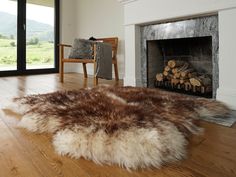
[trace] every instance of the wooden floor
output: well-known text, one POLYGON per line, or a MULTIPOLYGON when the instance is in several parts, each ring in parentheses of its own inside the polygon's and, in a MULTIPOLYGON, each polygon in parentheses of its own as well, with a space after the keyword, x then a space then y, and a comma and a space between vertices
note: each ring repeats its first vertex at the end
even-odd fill
MULTIPOLYGON (((134 171, 130 172, 116 166, 102 166, 94 164, 93 162, 82 159, 77 160, 66 157, 62 157, 56 154, 51 143, 51 139, 50 135, 44 134, 33 134, 21 129, 17 128, 17 124, 20 118, 20 116, 4 109, 0 119, 0 177, 155 177, 219 177, 236 177, 236 127, 229 128, 205 122, 201 122, 201 126, 205 128, 205 133, 201 136, 193 138, 189 146, 189 150, 188 159, 174 164, 168 165, 160 169, 134 171)), ((93 86, 93 79, 88 79, 84 82, 81 74, 66 74, 64 84, 59 83, 58 75, 54 74, 48 75, 29 76, 11 77, 4 77, 0 78, 0 100, 1 106, 4 106, 10 98, 17 96, 21 96, 29 94, 34 94, 51 92, 61 90, 77 89, 82 87, 93 86)), ((102 80, 100 83, 116 85, 122 85, 122 82, 108 81, 102 80)))

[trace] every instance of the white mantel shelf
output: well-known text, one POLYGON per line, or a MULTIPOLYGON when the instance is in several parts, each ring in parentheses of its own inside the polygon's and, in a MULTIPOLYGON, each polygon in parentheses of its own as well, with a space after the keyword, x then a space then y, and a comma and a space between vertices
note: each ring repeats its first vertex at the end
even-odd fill
POLYGON ((117 1, 123 4, 132 3, 130 2, 138 1, 136 0, 119 0, 117 1))

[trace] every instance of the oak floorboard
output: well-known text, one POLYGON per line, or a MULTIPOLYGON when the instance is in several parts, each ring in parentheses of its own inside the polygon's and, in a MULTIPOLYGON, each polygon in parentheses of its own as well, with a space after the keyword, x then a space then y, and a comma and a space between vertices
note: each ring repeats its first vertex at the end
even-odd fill
MULTIPOLYGON (((6 109, 0 117, 0 177, 52 177, 232 177, 236 176, 236 124, 230 128, 203 121, 199 124, 205 129, 203 136, 193 136, 188 147, 188 156, 186 159, 173 164, 168 164, 159 169, 139 170, 130 172, 117 166, 98 165, 88 160, 82 159, 73 159, 65 156, 61 156, 55 153, 51 140, 51 136, 47 134, 37 134, 31 133, 17 127, 17 124, 22 116, 6 109)), ((84 80, 82 74, 69 73, 65 75, 64 83, 59 82, 58 74, 35 75, 31 76, 0 77, 0 106, 2 107, 14 97, 23 96, 31 94, 40 94, 62 90, 68 90, 77 89, 85 87, 93 87, 93 77, 84 80)), ((116 86, 123 85, 121 81, 117 82, 113 80, 110 81, 99 79, 99 84, 107 84, 116 86)))
POLYGON ((81 176, 88 177, 87 173, 85 172, 68 158, 59 156, 54 152, 51 141, 51 136, 50 136, 46 134, 37 134, 31 133, 17 127, 17 122, 18 124, 20 117, 21 119, 21 115, 12 113, 7 111, 8 110, 4 110, 5 114, 6 115, 2 118, 3 120, 12 132, 17 139, 21 145, 27 152, 30 157, 32 157, 32 159, 31 159, 43 173, 45 177, 57 176, 60 177, 66 177, 81 176))
POLYGON ((6 125, 4 123, 0 118, 0 131, 1 129, 0 138, 0 176, 3 177, 19 177, 23 176, 32 177, 39 177, 44 176, 34 164, 31 160, 28 154, 27 150, 22 147, 6 125))

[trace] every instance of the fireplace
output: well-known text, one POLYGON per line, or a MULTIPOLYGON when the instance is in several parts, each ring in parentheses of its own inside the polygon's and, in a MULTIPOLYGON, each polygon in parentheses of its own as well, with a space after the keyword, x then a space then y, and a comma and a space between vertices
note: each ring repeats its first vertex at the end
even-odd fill
POLYGON ((201 17, 193 19, 164 23, 152 25, 148 25, 141 27, 141 82, 144 87, 156 87, 163 88, 168 90, 211 98, 216 98, 216 91, 219 85, 218 53, 219 46, 218 29, 218 15, 213 16, 201 17), (172 62, 178 63, 175 67, 169 67, 167 63, 172 62), (164 75, 163 80, 157 80, 158 74, 164 75), (186 72, 186 74, 182 76, 181 72, 186 72), (177 76, 173 71, 177 71, 177 76))
POLYGON ((213 73, 212 58, 212 36, 203 36, 201 37, 195 37, 183 38, 171 39, 151 40, 147 40, 147 87, 153 88, 156 87, 172 91, 212 98, 212 77, 213 73))
POLYGON ((184 0, 180 2, 168 0, 167 1, 147 0, 117 0, 124 4, 124 17, 125 49, 125 65, 124 86, 132 86, 147 87, 148 83, 147 70, 147 41, 154 40, 186 38, 210 36, 212 37, 212 96, 213 98, 224 102, 236 110, 236 84, 234 75, 232 73, 235 69, 236 62, 235 58, 236 44, 235 46, 236 32, 236 0, 223 1, 219 1, 212 3, 212 1, 194 1, 184 0))

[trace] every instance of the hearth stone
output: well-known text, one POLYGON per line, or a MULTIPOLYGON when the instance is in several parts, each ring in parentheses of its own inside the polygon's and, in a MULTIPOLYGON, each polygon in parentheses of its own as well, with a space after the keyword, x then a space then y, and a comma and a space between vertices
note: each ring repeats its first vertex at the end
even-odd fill
POLYGON ((142 86, 147 87, 147 41, 151 40, 174 39, 185 38, 198 37, 211 36, 212 40, 212 69, 213 77, 212 75, 213 85, 212 83, 213 89, 213 98, 217 97, 216 96, 216 91, 219 86, 219 74, 218 59, 219 47, 218 24, 218 17, 217 15, 211 16, 198 18, 194 19, 180 21, 160 24, 150 25, 145 26, 141 27, 141 64, 142 62, 141 69, 141 82, 142 86))

